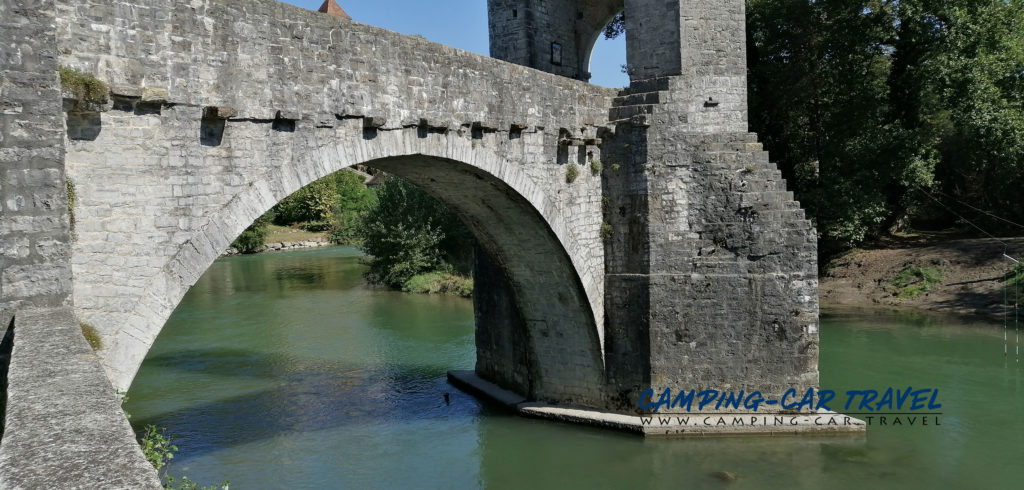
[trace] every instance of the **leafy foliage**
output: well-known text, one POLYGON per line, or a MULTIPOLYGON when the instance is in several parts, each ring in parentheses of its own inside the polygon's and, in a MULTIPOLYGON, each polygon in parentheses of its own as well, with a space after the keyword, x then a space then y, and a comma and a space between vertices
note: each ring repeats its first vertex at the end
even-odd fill
POLYGON ((58 71, 63 89, 75 95, 77 99, 99 104, 103 104, 108 101, 109 91, 107 84, 95 78, 93 75, 80 72, 68 67, 59 67, 58 71))
POLYGON ((335 186, 337 190, 338 196, 332 209, 330 220, 330 237, 333 242, 343 244, 358 244, 358 236, 355 229, 360 219, 360 215, 376 203, 377 198, 375 192, 366 188, 363 179, 360 175, 350 172, 335 173, 335 186))
POLYGON ((146 458, 158 471, 168 464, 174 457, 174 453, 178 450, 177 446, 171 444, 170 438, 164 435, 163 431, 159 431, 155 425, 147 425, 140 436, 139 443, 146 458))
POLYGON ((461 276, 447 272, 439 271, 420 274, 412 277, 403 285, 402 290, 408 292, 427 294, 445 294, 463 297, 471 297, 473 289, 473 279, 461 276))
POLYGON ((1011 272, 1006 275, 1007 287, 1024 288, 1024 263, 1016 263, 1011 272))
MULTIPOLYGON (((1024 182, 1024 35, 1024 0, 865 0, 857 3, 840 0, 748 0, 748 52, 751 128, 758 132, 818 227, 823 252, 826 256, 912 224, 941 227, 956 225, 953 217, 924 198, 919 189, 941 190, 951 198, 974 203, 1011 219, 1024 219, 1024 209, 1019 204, 1019 190, 1024 182)), ((998 231, 998 221, 985 224, 998 231)))
POLYGON ((231 245, 242 253, 252 253, 260 251, 264 246, 268 232, 267 228, 273 217, 273 210, 259 218, 236 238, 231 245))
MULTIPOLYGON (((165 470, 178 450, 178 446, 172 445, 170 437, 166 436, 163 430, 159 430, 153 425, 147 425, 140 435, 139 444, 147 460, 158 470, 165 470)), ((168 474, 164 474, 163 488, 171 490, 229 490, 230 483, 226 481, 220 485, 201 487, 186 477, 182 477, 180 481, 168 474)), ((122 394, 122 403, 126 402, 128 397, 122 394)))
POLYGON ((377 199, 361 217, 355 231, 362 248, 370 257, 367 262, 369 266, 366 276, 368 281, 401 290, 415 276, 426 273, 439 271, 454 272, 468 271, 472 255, 470 235, 457 216, 444 205, 414 185, 396 177, 389 176, 377 190, 377 199))
POLYGON ((308 231, 330 231, 331 241, 348 244, 354 243, 355 237, 352 230, 359 214, 375 200, 374 193, 366 188, 361 175, 351 171, 343 170, 329 175, 306 186, 283 200, 273 208, 273 223, 282 226, 290 226, 300 224, 308 231))
POLYGON ((337 196, 337 190, 334 184, 336 173, 313 182, 284 199, 274 207, 274 224, 285 226, 297 223, 321 223, 329 219, 333 210, 337 196))
POLYGON ((230 482, 225 482, 218 486, 210 486, 200 487, 197 483, 193 482, 187 477, 182 477, 180 482, 170 475, 166 475, 165 478, 164 488, 171 490, 229 490, 230 486, 230 482))
POLYGON ((609 40, 614 39, 625 33, 625 16, 624 12, 619 12, 605 28, 603 34, 605 38, 609 40))

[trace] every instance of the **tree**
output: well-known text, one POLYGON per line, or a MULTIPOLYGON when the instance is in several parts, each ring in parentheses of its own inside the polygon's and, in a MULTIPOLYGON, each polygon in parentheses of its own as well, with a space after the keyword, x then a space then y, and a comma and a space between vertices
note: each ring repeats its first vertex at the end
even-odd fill
POLYGON ((609 40, 614 39, 625 33, 625 13, 620 11, 604 29, 604 37, 609 40))
POLYGON ((472 243, 469 238, 469 233, 455 214, 444 205, 416 186, 394 176, 389 176, 377 190, 377 199, 361 216, 355 232, 361 242, 361 247, 370 257, 367 262, 369 266, 366 275, 370 282, 400 289, 415 275, 442 270, 452 270, 469 271, 472 254, 472 243))
POLYGON ((316 181, 302 188, 283 200, 274 207, 275 225, 288 226, 299 223, 311 224, 322 229, 324 223, 330 219, 331 213, 338 198, 337 190, 334 184, 335 173, 316 181))
POLYGON ((273 211, 269 211, 260 217, 234 240, 231 246, 243 253, 253 253, 258 252, 263 249, 268 232, 267 228, 273 218, 273 211))
POLYGON ((351 243, 351 230, 354 225, 356 216, 374 200, 373 192, 367 189, 360 174, 346 170, 342 170, 331 174, 308 185, 284 199, 274 207, 274 224, 281 226, 290 226, 299 225, 310 231, 330 231, 332 240, 338 243, 351 243))
POLYGON ((376 194, 371 190, 367 188, 361 175, 354 172, 345 171, 336 173, 334 182, 337 193, 337 198, 331 212, 330 223, 330 237, 332 242, 343 244, 358 244, 359 239, 356 229, 359 223, 360 215, 376 203, 376 194))

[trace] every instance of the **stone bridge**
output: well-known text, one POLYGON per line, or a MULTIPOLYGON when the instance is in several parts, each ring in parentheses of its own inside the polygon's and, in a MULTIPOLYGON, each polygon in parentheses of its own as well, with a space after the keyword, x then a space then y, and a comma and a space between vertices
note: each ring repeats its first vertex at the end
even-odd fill
POLYGON ((56 474, 87 487, 153 487, 113 392, 127 389, 148 350, 183 295, 241 231, 280 200, 315 180, 355 164, 379 168, 414 182, 455 209, 477 238, 475 310, 478 354, 476 376, 525 400, 635 416, 637 397, 647 388, 675 387, 760 390, 768 396, 817 385, 817 294, 815 233, 754 135, 747 132, 744 6, 743 0, 489 0, 492 59, 269 0, 0 1, 0 207, 0 320, 7 328, 7 426, 0 445, 0 487, 35 488, 56 474), (587 84, 589 53, 608 20, 625 10, 630 87, 616 91, 587 84), (93 75, 110 87, 107 103, 80 101, 59 87, 58 65, 93 75), (102 344, 93 355, 78 332, 78 321, 95 326, 102 344), (99 457, 114 459, 129 470, 112 471, 99 457))

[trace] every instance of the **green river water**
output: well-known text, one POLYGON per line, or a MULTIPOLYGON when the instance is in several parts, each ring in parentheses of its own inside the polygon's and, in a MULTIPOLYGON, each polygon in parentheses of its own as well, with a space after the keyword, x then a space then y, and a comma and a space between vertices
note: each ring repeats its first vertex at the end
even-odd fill
POLYGON ((431 488, 648 488, 811 489, 1024 488, 1024 370, 1011 358, 1003 358, 1003 323, 977 323, 900 313, 863 310, 828 310, 821 316, 821 387, 838 391, 911 386, 937 388, 942 406, 939 426, 871 426, 866 436, 650 439, 591 428, 516 417, 462 393, 445 381, 448 369, 472 369, 475 360, 472 303, 463 299, 392 292, 366 287, 356 249, 335 248, 219 259, 187 294, 154 345, 133 384, 125 407, 136 429, 152 424, 165 428, 180 450, 168 471, 208 485, 230 479, 232 489, 431 488), (735 481, 723 481, 716 472, 735 473, 735 481))

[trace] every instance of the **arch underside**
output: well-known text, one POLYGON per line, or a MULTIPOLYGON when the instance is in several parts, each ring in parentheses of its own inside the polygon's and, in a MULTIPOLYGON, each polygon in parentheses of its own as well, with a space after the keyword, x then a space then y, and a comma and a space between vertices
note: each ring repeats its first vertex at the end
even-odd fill
POLYGON ((597 43, 603 34, 606 27, 618 14, 624 11, 625 5, 624 0, 608 0, 593 4, 592 8, 581 9, 584 17, 578 21, 577 36, 576 42, 579 47, 580 73, 590 74, 591 60, 597 43))
POLYGON ((484 290, 475 301, 477 326, 478 374, 531 398, 595 406, 601 394, 594 389, 602 384, 601 356, 596 324, 583 287, 566 252, 538 212, 509 186, 480 169, 453 161, 421 155, 413 155, 370 161, 369 165, 400 176, 416 184, 454 209, 473 233, 483 257, 477 258, 476 287, 484 290), (504 298, 494 298, 495 293, 510 295, 504 298))
MULTIPOLYGON (((153 277, 95 278, 76 273, 76 299, 80 316, 96 325, 108 347, 99 353, 115 388, 126 390, 149 348, 184 294, 241 231, 280 200, 313 181, 352 165, 368 165, 400 176, 420 186, 452 207, 469 227, 482 250, 480 260, 490 273, 477 279, 484 297, 477 301, 478 373, 532 399, 599 407, 603 397, 602 322, 603 258, 565 216, 565 204, 549 198, 548 191, 520 168, 522 163, 501 156, 503 146, 456 132, 426 132, 416 127, 399 130, 366 131, 359 119, 339 122, 338 127, 280 133, 251 122, 229 123, 228 133, 252 132, 268 152, 241 151, 252 143, 226 139, 222 147, 203 148, 196 165, 256 176, 247 181, 228 174, 216 178, 235 183, 221 186, 229 195, 222 204, 200 205, 211 196, 177 197, 181 211, 204 215, 188 222, 188 237, 173 245, 140 244, 149 260, 165 263, 153 277), (146 286, 132 293, 138 300, 127 312, 112 311, 101 299, 91 297, 97 290, 90 281, 130 281, 146 286)), ((74 143, 69 156, 72 172, 83 183, 80 227, 87 238, 98 223, 88 222, 105 213, 101 208, 132 208, 132 204, 99 195, 102 185, 95 185, 111 162, 93 163, 80 152, 91 143, 74 143)), ((79 273, 90 263, 109 258, 109 251, 82 242, 75 252, 79 273)), ((194 119, 177 119, 182 134, 193 136, 194 119)), ((488 134, 491 140, 509 142, 508 134, 488 134)), ((186 163, 181 173, 201 172, 186 163)), ((156 174, 151 185, 166 185, 156 174)), ((174 121, 173 115, 164 113, 165 121, 174 121)), ((112 116, 109 126, 121 124, 112 116)), ((563 171, 561 166, 552 165, 554 172, 563 171)))

